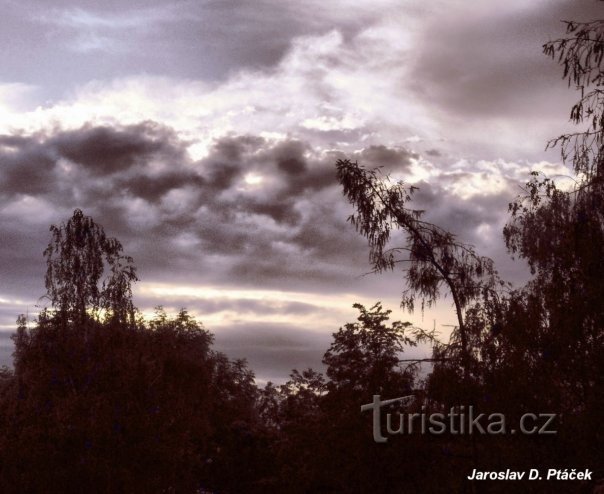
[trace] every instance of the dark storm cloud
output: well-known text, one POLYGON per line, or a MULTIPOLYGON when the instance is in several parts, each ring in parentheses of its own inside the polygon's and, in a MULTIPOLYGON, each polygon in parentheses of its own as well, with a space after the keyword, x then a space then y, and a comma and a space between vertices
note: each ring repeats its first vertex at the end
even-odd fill
POLYGON ((22 146, 18 146, 18 151, 0 152, 0 165, 2 169, 2 180, 0 188, 4 194, 11 195, 19 193, 37 195, 52 191, 56 185, 55 167, 56 161, 46 150, 34 144, 26 143, 22 146))
MULTIPOLYGON (((170 129, 150 123, 115 128, 86 126, 81 129, 44 136, 4 138, 0 154, 2 184, 19 176, 19 171, 39 177, 4 190, 4 205, 11 205, 10 215, 5 211, 0 233, 5 240, 2 247, 2 292, 9 292, 25 272, 38 277, 23 284, 42 288, 43 261, 40 254, 46 243, 47 224, 64 221, 77 206, 104 226, 109 235, 119 238, 137 263, 141 277, 147 281, 188 282, 270 289, 297 290, 312 289, 322 293, 347 291, 358 276, 369 271, 367 243, 346 220, 352 210, 343 197, 335 177, 336 153, 318 153, 309 143, 291 139, 272 141, 256 136, 230 136, 217 140, 205 158, 194 162, 185 152, 187 143, 178 140, 170 129), (23 221, 28 213, 27 202, 37 200, 48 211, 48 223, 23 221)), ((418 207, 429 209, 429 219, 470 241, 476 240, 479 226, 498 221, 510 198, 503 193, 464 200, 444 188, 453 181, 463 181, 465 177, 448 174, 422 185, 416 199, 418 207)), ((387 171, 405 172, 419 156, 408 149, 374 145, 350 156, 368 166, 384 165, 387 171)), ((241 306, 239 311, 280 311, 281 307, 241 306)), ((218 312, 220 306, 204 308, 218 312)))
POLYGON ((304 154, 308 150, 309 146, 299 141, 289 141, 276 147, 274 153, 277 163, 279 169, 287 174, 296 176, 301 174, 306 171, 308 167, 304 154))
POLYGON ((27 137, 6 135, 0 137, 0 158, 1 172, 5 181, 3 189, 17 193, 39 194, 53 188, 53 184, 57 179, 56 165, 59 159, 65 159, 93 175, 99 176, 127 170, 137 164, 147 164, 152 158, 165 162, 169 160, 182 160, 184 156, 184 147, 182 143, 175 144, 173 134, 164 127, 148 122, 138 125, 118 127, 99 127, 85 126, 78 130, 62 132, 52 136, 46 136, 42 134, 27 137))
POLYGON ((442 14, 447 16, 447 23, 440 16, 425 24, 424 35, 418 44, 419 50, 412 80, 417 81, 416 92, 428 102, 442 109, 446 108, 457 117, 475 118, 517 116, 537 117, 564 109, 559 100, 572 101, 573 96, 560 81, 561 71, 557 64, 543 55, 541 47, 544 42, 564 35, 563 19, 576 20, 591 20, 602 15, 602 3, 594 0, 559 0, 551 2, 527 2, 526 6, 508 12, 491 9, 468 10, 466 5, 458 9, 446 7, 442 14))
POLYGON ((217 192, 230 188, 234 182, 246 169, 246 165, 245 160, 249 154, 253 153, 262 147, 265 141, 262 138, 254 136, 241 136, 237 137, 223 137, 214 144, 211 155, 206 158, 200 163, 200 167, 204 170, 208 177, 212 191, 217 192))
POLYGON ((231 136, 217 140, 206 157, 196 162, 185 154, 187 143, 179 141, 169 129, 150 122, 137 125, 109 127, 87 125, 80 129, 26 137, 6 136, 0 139, 0 175, 5 205, 12 205, 12 212, 2 226, 3 246, 3 273, 12 273, 12 282, 20 275, 12 268, 16 265, 40 265, 47 224, 31 249, 18 248, 28 243, 27 228, 35 228, 31 223, 20 224, 20 209, 23 201, 41 201, 39 207, 47 207, 52 222, 64 221, 72 210, 78 207, 104 225, 109 234, 120 239, 139 263, 140 270, 151 276, 176 271, 176 276, 198 276, 201 271, 212 282, 291 283, 299 279, 328 278, 333 281, 348 275, 344 259, 364 251, 364 243, 345 223, 347 212, 336 183, 333 155, 318 155, 308 143, 295 140, 272 142, 256 136, 231 136), (219 256, 226 260, 218 270, 207 256, 219 256), (257 182, 247 180, 249 174, 258 178, 257 182))
POLYGON ((174 135, 164 127, 147 122, 141 124, 118 129, 105 126, 98 127, 86 126, 78 130, 63 132, 49 141, 47 145, 54 148, 58 155, 86 168, 89 172, 95 175, 105 175, 127 170, 132 167, 139 164, 145 164, 152 158, 164 161, 184 159, 184 148, 174 144, 174 135))
POLYGON ((192 185, 200 187, 206 184, 206 180, 194 172, 171 171, 157 174, 156 176, 149 176, 143 173, 139 173, 123 179, 117 180, 116 185, 118 189, 126 191, 133 196, 141 198, 148 202, 155 202, 171 190, 181 188, 187 185, 192 185))

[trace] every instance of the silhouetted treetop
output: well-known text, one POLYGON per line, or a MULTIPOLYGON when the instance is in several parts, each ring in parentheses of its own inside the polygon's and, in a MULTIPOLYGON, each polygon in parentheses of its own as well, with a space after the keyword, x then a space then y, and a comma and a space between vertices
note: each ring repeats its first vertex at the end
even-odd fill
POLYGON ((122 254, 123 248, 118 239, 107 237, 102 226, 94 222, 92 218, 84 215, 81 210, 77 209, 69 220, 59 226, 54 225, 50 227, 51 239, 44 253, 47 264, 45 280, 47 295, 55 309, 64 317, 74 320, 82 320, 86 314, 98 316, 100 311, 105 311, 105 317, 133 323, 135 310, 132 301, 131 284, 138 280, 132 258, 122 254), (108 271, 107 275, 103 278, 104 271, 108 271))
POLYGON ((333 341, 323 358, 323 362, 327 367, 327 374, 333 386, 351 391, 361 391, 365 393, 382 394, 401 392, 409 388, 413 380, 412 369, 404 369, 400 364, 400 355, 406 347, 417 346, 417 338, 409 336, 414 334, 411 327, 411 323, 398 321, 387 324, 391 311, 383 309, 379 301, 369 309, 360 304, 353 304, 360 311, 358 322, 346 324, 333 334, 333 341))

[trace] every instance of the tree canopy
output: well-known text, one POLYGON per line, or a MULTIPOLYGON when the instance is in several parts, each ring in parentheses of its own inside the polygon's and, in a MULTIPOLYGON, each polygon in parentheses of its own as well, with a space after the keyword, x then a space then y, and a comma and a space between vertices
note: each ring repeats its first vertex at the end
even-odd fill
POLYGON ((100 310, 108 317, 134 324, 135 314, 132 298, 131 284, 137 280, 135 267, 131 257, 123 255, 121 243, 116 238, 107 237, 102 226, 94 222, 92 218, 86 216, 77 208, 69 220, 59 226, 51 225, 51 240, 44 252, 47 264, 45 283, 48 297, 52 305, 56 309, 66 318, 82 320, 86 315, 97 316, 100 310), (107 269, 108 275, 102 277, 107 269))

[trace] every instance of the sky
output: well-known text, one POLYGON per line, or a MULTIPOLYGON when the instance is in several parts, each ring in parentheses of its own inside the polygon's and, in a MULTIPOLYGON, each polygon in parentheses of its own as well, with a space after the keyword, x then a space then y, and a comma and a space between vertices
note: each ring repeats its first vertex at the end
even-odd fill
POLYGON ((565 34, 562 21, 600 18, 604 9, 598 0, 431 0, 247 0, 154 1, 75 0, 0 0, 0 231, 0 364, 11 364, 11 334, 19 313, 35 314, 43 304, 45 264, 42 253, 49 239, 48 226, 67 220, 78 207, 120 241, 139 269, 134 302, 147 314, 160 304, 172 313, 184 306, 215 334, 215 346, 232 357, 246 357, 259 382, 285 380, 292 368, 318 367, 335 330, 356 318, 355 301, 370 306, 381 299, 394 318, 446 332, 454 320, 449 297, 425 314, 404 312, 398 307, 404 286, 402 272, 370 275, 367 243, 346 220, 352 212, 335 177, 335 160, 346 157, 369 167, 381 166, 394 177, 419 187, 416 203, 428 218, 494 259, 502 277, 517 284, 528 278, 526 266, 507 255, 501 231, 508 217, 507 208, 533 169, 555 177, 569 174, 556 150, 545 151, 547 141, 569 129, 569 110, 577 95, 561 78, 561 68, 542 54, 542 44, 565 34))

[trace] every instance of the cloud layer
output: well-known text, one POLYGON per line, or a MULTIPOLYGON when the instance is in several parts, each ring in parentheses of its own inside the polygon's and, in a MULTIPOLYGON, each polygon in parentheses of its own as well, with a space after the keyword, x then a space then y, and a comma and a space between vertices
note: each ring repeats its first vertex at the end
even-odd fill
MULTIPOLYGON (((127 8, 113 0, 90 3, 61 0, 45 11, 38 0, 5 3, 0 40, 9 48, 0 55, 4 75, 0 87, 0 323, 8 329, 19 311, 32 310, 43 291, 43 252, 49 224, 66 220, 78 206, 120 240, 135 259, 142 281, 136 298, 146 311, 161 301, 174 310, 186 305, 217 329, 217 342, 239 355, 247 348, 264 377, 282 376, 287 362, 318 361, 329 333, 355 316, 349 305, 358 300, 368 303, 381 299, 396 308, 401 276, 359 277, 369 270, 366 243, 345 220, 351 212, 336 184, 334 162, 342 156, 376 167, 421 187, 415 202, 428 218, 495 258, 505 278, 523 280, 524 266, 511 263, 502 246, 501 230, 508 205, 531 168, 553 174, 566 173, 555 151, 543 152, 546 140, 564 131, 568 108, 575 96, 560 79, 557 65, 540 54, 543 42, 562 34, 561 18, 587 19, 598 15, 597 1, 561 1, 466 2, 462 0, 325 2, 229 1, 180 2, 132 1, 127 8)), ((447 323, 447 305, 436 317, 447 323)))

